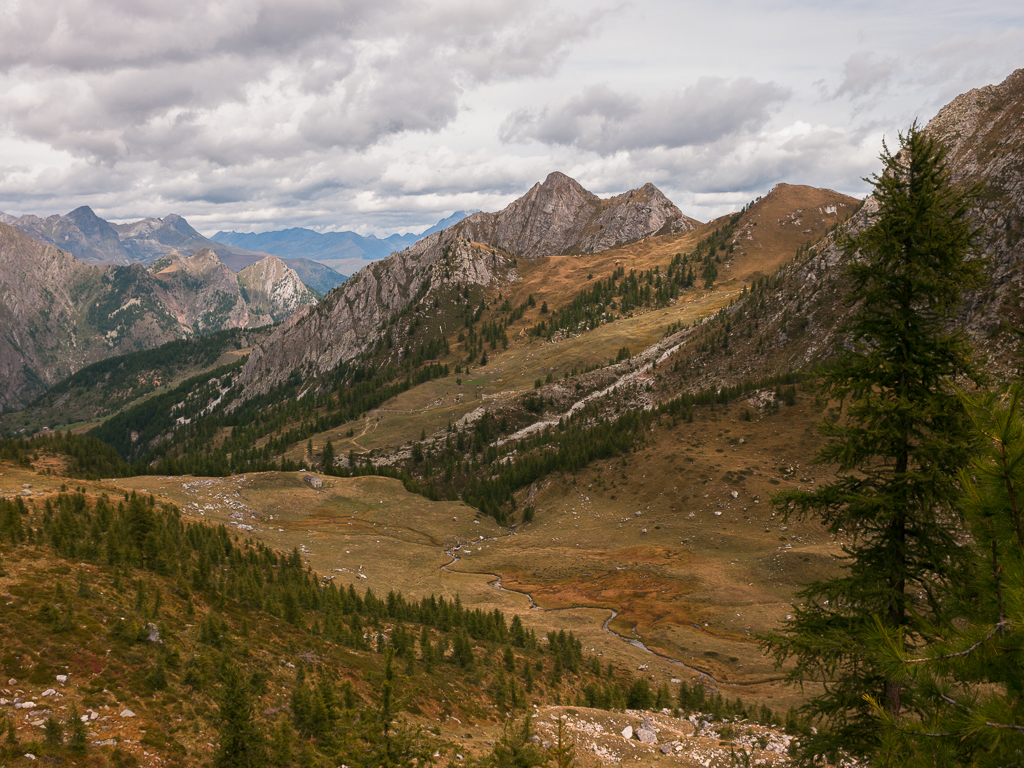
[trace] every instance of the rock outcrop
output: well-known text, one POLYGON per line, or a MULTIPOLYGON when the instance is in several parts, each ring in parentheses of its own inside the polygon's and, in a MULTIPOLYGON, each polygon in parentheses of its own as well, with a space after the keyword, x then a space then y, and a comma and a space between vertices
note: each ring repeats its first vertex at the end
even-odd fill
POLYGON ((1021 298, 1024 293, 1024 185, 1024 69, 1018 69, 1001 83, 969 91, 942 108, 925 129, 947 145, 954 180, 964 184, 982 184, 981 198, 975 210, 976 219, 981 228, 981 250, 989 260, 991 284, 974 298, 965 318, 965 326, 972 336, 995 357, 1005 357, 1015 339, 998 339, 999 331, 1009 324, 1019 328, 1024 320, 1024 308, 1021 298))
POLYGON ((534 258, 547 255, 569 253, 595 253, 652 235, 686 231, 699 223, 685 216, 652 183, 604 201, 585 189, 576 181, 559 172, 552 172, 546 179, 500 212, 473 214, 447 231, 464 238, 493 245, 517 257, 534 258))
POLYGON ((290 315, 301 306, 316 303, 316 298, 299 277, 297 273, 275 256, 269 256, 239 272, 236 279, 251 312, 271 317, 274 322, 282 320, 290 315))

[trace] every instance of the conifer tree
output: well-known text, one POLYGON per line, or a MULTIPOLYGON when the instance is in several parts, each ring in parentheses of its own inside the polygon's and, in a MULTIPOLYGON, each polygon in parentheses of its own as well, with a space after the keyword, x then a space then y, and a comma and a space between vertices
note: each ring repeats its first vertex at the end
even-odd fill
POLYGON ((949 595, 948 605, 954 621, 945 623, 941 639, 919 654, 909 653, 901 632, 881 629, 894 677, 903 675, 906 686, 917 693, 922 713, 919 717, 892 717, 876 702, 877 713, 886 728, 879 756, 887 765, 914 766, 976 766, 987 768, 1024 764, 1024 533, 1024 387, 1018 384, 1003 395, 989 394, 968 399, 974 424, 984 445, 961 476, 963 488, 961 504, 973 541, 967 584, 949 595))
POLYGON ((228 662, 223 671, 224 690, 220 703, 219 716, 221 723, 219 745, 213 761, 214 768, 258 768, 267 764, 267 754, 264 736, 255 723, 253 701, 247 682, 236 666, 228 662))
POLYGON ((325 445, 322 452, 322 465, 323 473, 329 475, 333 473, 334 469, 334 449, 330 440, 325 445))
POLYGON ((549 752, 554 768, 572 768, 576 765, 575 754, 575 744, 566 732, 564 716, 557 719, 557 734, 555 743, 550 747, 549 752))
POLYGON ((822 396, 843 404, 840 420, 819 425, 830 440, 818 459, 837 468, 836 478, 811 492, 791 491, 776 495, 773 503, 788 516, 817 518, 833 535, 845 537, 843 571, 803 587, 782 632, 762 638, 778 662, 795 661, 787 675, 793 684, 820 679, 825 689, 802 710, 818 727, 818 733, 801 741, 803 757, 834 756, 842 749, 855 755, 869 755, 878 747, 879 723, 866 697, 874 697, 892 718, 917 708, 900 675, 894 675, 881 661, 878 647, 868 642, 878 621, 884 628, 901 631, 910 648, 923 642, 917 618, 939 612, 939 586, 954 577, 963 552, 957 538, 959 523, 954 504, 957 472, 969 455, 970 428, 952 380, 964 374, 975 377, 966 341, 948 328, 966 291, 980 284, 982 262, 971 255, 977 231, 967 212, 977 188, 963 190, 952 184, 943 149, 914 124, 901 139, 897 155, 884 148, 882 173, 874 176, 867 227, 845 241, 854 258, 847 270, 854 309, 845 327, 850 348, 823 377, 822 396))

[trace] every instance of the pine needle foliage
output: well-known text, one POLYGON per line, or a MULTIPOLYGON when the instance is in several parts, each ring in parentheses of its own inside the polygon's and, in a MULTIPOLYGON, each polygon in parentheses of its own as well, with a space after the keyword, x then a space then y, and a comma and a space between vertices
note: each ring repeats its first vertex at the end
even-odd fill
POLYGON ((842 403, 841 419, 818 426, 830 440, 817 459, 836 468, 836 479, 811 492, 786 491, 772 500, 788 516, 819 519, 836 538, 843 538, 845 556, 841 574, 806 585, 797 595, 792 617, 780 632, 761 639, 778 663, 789 662, 789 682, 821 681, 825 689, 804 707, 803 713, 818 726, 818 733, 801 741, 801 757, 873 754, 878 745, 880 725, 867 697, 872 697, 894 718, 917 707, 901 676, 892 674, 867 641, 878 625, 900 633, 910 648, 924 643, 923 621, 940 613, 938 588, 955 577, 962 555, 955 499, 957 473, 970 456, 971 428, 953 381, 962 376, 977 378, 967 343, 960 333, 949 330, 965 291, 980 284, 982 261, 972 255, 977 231, 968 214, 977 188, 961 189, 952 183, 943 148, 914 124, 900 139, 900 150, 894 155, 884 148, 882 173, 872 177, 874 196, 868 204, 868 226, 845 240, 853 258, 847 270, 854 310, 845 328, 849 348, 824 377, 821 396, 842 403))
POLYGON ((969 561, 970 575, 965 586, 950 595, 951 626, 935 631, 942 636, 916 658, 900 633, 879 626, 879 636, 888 654, 889 676, 902 678, 906 687, 915 691, 923 712, 919 718, 893 717, 876 701, 874 705, 885 732, 879 757, 886 765, 943 767, 967 765, 990 768, 1024 765, 1024 388, 1017 384, 1002 395, 987 394, 968 399, 972 420, 985 445, 962 474, 961 504, 974 544, 969 561))

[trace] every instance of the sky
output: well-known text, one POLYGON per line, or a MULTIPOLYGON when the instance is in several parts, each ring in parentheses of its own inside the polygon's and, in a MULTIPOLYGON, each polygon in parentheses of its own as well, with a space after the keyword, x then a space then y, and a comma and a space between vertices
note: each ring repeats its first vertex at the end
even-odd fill
POLYGON ((208 236, 219 230, 264 231, 295 227, 380 235, 424 229, 455 210, 499 210, 557 169, 604 198, 652 181, 686 214, 703 221, 737 209, 780 182, 818 186, 864 197, 884 139, 892 146, 915 118, 925 124, 944 104, 967 90, 999 82, 1024 63, 1024 11, 1019 0, 871 2, 613 0, 609 2, 504 0, 0 0, 0 212, 46 216, 89 204, 103 219, 120 222, 177 213, 208 236))

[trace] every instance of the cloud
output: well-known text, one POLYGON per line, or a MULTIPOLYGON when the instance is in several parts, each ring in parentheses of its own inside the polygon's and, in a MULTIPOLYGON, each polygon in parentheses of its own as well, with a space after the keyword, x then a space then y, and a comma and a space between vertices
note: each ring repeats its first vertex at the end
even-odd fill
POLYGON ((535 140, 545 144, 571 146, 605 155, 623 151, 658 147, 673 148, 705 145, 723 138, 761 129, 775 110, 790 97, 790 91, 774 83, 764 83, 748 78, 737 78, 730 81, 715 77, 704 77, 683 91, 643 97, 618 92, 604 85, 589 87, 580 94, 552 107, 519 110, 509 115, 500 130, 501 141, 508 143, 535 140))
POLYGON ((842 98, 861 99, 887 86, 900 68, 899 58, 892 56, 879 56, 869 51, 860 51, 852 54, 844 64, 842 81, 838 87, 831 95, 832 99, 842 98))
POLYGON ((364 149, 408 133, 434 133, 452 123, 460 112, 465 88, 483 83, 552 74, 575 42, 592 33, 603 13, 574 14, 550 10, 538 0, 502 0, 484 5, 466 0, 447 0, 426 4, 412 0, 181 0, 170 5, 156 0, 37 0, 11 3, 4 8, 0 26, 0 83, 8 97, 0 106, 0 124, 22 139, 40 141, 89 161, 107 165, 144 159, 172 160, 185 156, 222 165, 334 147, 364 149))

